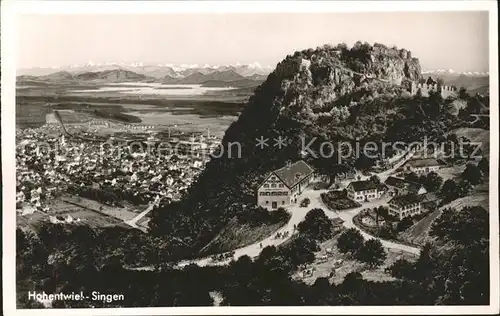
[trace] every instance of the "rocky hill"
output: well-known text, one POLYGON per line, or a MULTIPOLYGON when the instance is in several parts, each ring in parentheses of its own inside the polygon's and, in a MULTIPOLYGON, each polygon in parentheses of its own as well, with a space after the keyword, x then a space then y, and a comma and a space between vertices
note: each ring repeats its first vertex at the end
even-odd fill
POLYGON ((98 71, 93 72, 73 73, 66 71, 61 71, 47 75, 41 76, 17 76, 17 83, 20 84, 33 81, 38 82, 46 82, 56 84, 70 84, 80 82, 112 83, 136 81, 146 81, 150 82, 155 81, 155 78, 136 73, 128 70, 120 69, 114 69, 110 70, 98 71))
POLYGON ((75 78, 76 80, 85 81, 96 80, 100 80, 108 82, 118 82, 135 81, 139 81, 152 80, 153 78, 127 70, 119 69, 114 69, 112 70, 108 70, 100 72, 87 72, 76 75, 75 78))
MULTIPOLYGON (((390 128, 400 99, 403 95, 409 98, 404 85, 411 80, 421 80, 420 62, 404 49, 390 48, 380 44, 371 45, 359 42, 350 49, 344 44, 300 51, 286 57, 257 89, 239 118, 227 130, 223 140, 224 154, 211 160, 197 182, 191 188, 187 198, 180 203, 174 204, 155 211, 150 226, 155 234, 176 236, 185 239, 194 251, 204 248, 232 218, 247 218, 255 211, 255 190, 268 172, 300 157, 303 138, 317 137, 330 141, 382 139, 384 131, 390 128), (255 146, 256 139, 262 137, 269 139, 268 146, 263 149, 255 146), (286 147, 275 147, 273 139, 281 136, 286 139, 286 147), (237 154, 234 144, 241 145, 241 155, 237 154), (370 106, 364 106, 366 102, 371 102, 370 106), (229 148, 233 151, 230 157, 229 148)), ((315 166, 321 165, 322 160, 309 157, 308 161, 315 166)), ((334 165, 333 161, 328 161, 328 165, 334 165)), ((353 164, 352 159, 345 164, 353 164)), ((312 150, 319 149, 313 146, 312 150)))

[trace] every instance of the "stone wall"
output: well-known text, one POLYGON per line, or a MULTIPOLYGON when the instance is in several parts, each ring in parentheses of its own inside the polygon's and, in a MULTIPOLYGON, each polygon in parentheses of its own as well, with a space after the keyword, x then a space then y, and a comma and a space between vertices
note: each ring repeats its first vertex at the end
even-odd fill
POLYGON ((431 91, 439 92, 443 98, 446 98, 450 96, 455 96, 457 92, 457 90, 455 87, 451 86, 435 84, 431 84, 421 83, 411 82, 410 93, 415 96, 420 89, 422 95, 424 96, 428 96, 431 91))

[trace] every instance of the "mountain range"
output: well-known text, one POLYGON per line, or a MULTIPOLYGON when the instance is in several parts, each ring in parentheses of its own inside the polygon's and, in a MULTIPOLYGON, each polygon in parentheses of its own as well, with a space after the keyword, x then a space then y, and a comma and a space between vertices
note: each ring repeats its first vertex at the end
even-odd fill
POLYGON ((152 82, 170 84, 199 84, 211 87, 230 87, 244 88, 256 86, 265 80, 270 69, 261 67, 257 64, 246 65, 210 66, 206 65, 202 66, 192 65, 177 66, 153 65, 144 65, 140 64, 126 65, 115 64, 95 65, 90 65, 65 67, 64 69, 50 68, 37 68, 29 70, 19 70, 17 80, 19 82, 36 81, 64 83, 92 82, 107 83, 130 82, 152 82))
POLYGON ((489 94, 489 72, 456 72, 451 69, 446 70, 442 69, 437 69, 433 70, 422 71, 422 75, 425 77, 441 78, 445 84, 449 85, 453 85, 457 87, 463 87, 467 88, 468 92, 473 94, 477 93, 484 94, 489 94))
POLYGON ((124 64, 126 63, 113 63, 95 64, 90 62, 83 65, 73 65, 58 67, 34 68, 26 68, 18 69, 18 76, 24 75, 33 76, 42 76, 51 74, 56 72, 65 71, 70 73, 99 72, 118 69, 131 71, 140 74, 156 78, 162 78, 166 76, 177 78, 183 78, 191 75, 195 73, 201 73, 205 75, 216 72, 221 72, 230 70, 244 77, 248 77, 256 75, 265 77, 274 69, 270 66, 262 66, 258 63, 215 66, 210 65, 184 64, 179 65, 169 64, 147 65, 140 63, 124 64))
MULTIPOLYGON (((217 66, 205 65, 190 65, 186 64, 178 65, 169 64, 151 65, 145 65, 141 63, 126 64, 122 63, 113 63, 95 64, 90 62, 83 65, 73 65, 62 67, 19 69, 18 74, 18 82, 24 81, 77 82, 95 81, 103 83, 132 82, 156 82, 168 84, 199 84, 212 87, 230 86, 242 88, 256 86, 265 80, 268 74, 272 71, 271 67, 263 67, 257 63, 241 65, 242 64, 217 66)), ((489 92, 489 72, 457 72, 451 69, 436 69, 434 70, 426 70, 421 72, 424 77, 442 78, 445 84, 466 87, 470 92, 484 94, 489 92)))
POLYGON ((45 82, 61 84, 96 83, 144 82, 170 84, 196 84, 211 87, 229 87, 242 88, 255 87, 264 81, 267 76, 255 74, 246 77, 239 74, 232 70, 216 71, 205 74, 198 71, 182 77, 175 77, 168 75, 161 77, 155 77, 123 69, 113 69, 109 70, 88 72, 74 73, 66 71, 60 71, 46 75, 40 76, 23 75, 17 77, 17 82, 27 84, 35 82, 45 82))

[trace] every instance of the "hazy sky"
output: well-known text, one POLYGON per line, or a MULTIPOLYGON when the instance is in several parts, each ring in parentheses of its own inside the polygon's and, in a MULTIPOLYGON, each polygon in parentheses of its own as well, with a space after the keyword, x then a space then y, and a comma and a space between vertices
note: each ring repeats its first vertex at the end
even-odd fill
POLYGON ((418 57, 424 69, 449 68, 459 71, 488 71, 488 12, 394 13, 313 13, 205 14, 118 15, 55 15, 22 16, 19 21, 18 68, 33 67, 46 67, 73 64, 115 62, 130 62, 188 64, 226 64, 258 62, 263 65, 273 65, 295 50, 319 46, 328 43, 345 42, 350 45, 358 40, 393 45, 411 50, 414 57, 418 57))

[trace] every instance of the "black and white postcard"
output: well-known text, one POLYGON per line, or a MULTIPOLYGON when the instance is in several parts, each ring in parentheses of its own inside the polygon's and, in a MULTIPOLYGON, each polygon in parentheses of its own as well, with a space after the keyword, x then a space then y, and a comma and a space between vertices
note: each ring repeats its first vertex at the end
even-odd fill
POLYGON ((3 298, 5 315, 63 315, 356 314, 470 314, 499 313, 498 188, 498 61, 497 9, 495 1, 359 1, 188 1, 184 2, 2 1, 2 110, 3 298))

